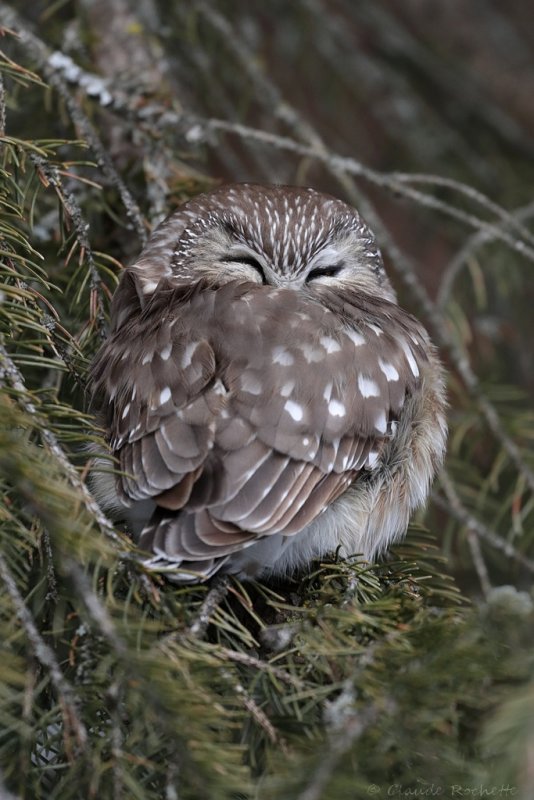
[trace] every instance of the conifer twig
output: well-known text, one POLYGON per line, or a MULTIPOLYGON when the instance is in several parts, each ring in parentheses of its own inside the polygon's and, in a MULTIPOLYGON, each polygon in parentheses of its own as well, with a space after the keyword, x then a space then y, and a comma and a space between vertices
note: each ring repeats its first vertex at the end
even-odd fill
POLYGON ((475 517, 466 509, 459 496, 452 480, 446 470, 442 470, 440 474, 440 483, 443 489, 446 499, 434 491, 432 500, 441 508, 461 522, 466 528, 495 549, 503 553, 509 558, 515 560, 528 570, 534 573, 534 561, 518 551, 508 542, 504 540, 475 517))
MULTIPOLYGON (((402 196, 406 196, 418 204, 440 211, 453 218, 458 219, 477 231, 500 240, 529 260, 534 262, 534 249, 501 229, 498 223, 489 222, 449 204, 429 194, 409 187, 404 180, 399 181, 395 179, 395 173, 382 173, 367 167, 356 159, 333 153, 324 146, 319 151, 315 145, 303 144, 287 136, 283 136, 238 123, 216 118, 191 117, 191 123, 203 125, 207 130, 222 131, 236 135, 245 140, 253 141, 323 163, 338 180, 350 195, 351 190, 347 188, 347 182, 341 176, 361 177, 378 186, 402 196)), ((507 221, 512 216, 506 210, 486 198, 487 203, 499 209, 499 216, 507 221)))
MULTIPOLYGON (((458 274, 462 268, 474 254, 478 249, 495 240, 491 232, 485 231, 477 231, 471 235, 459 250, 444 270, 441 278, 436 300, 437 307, 442 311, 444 310, 452 292, 453 286, 458 274)), ((523 222, 529 219, 534 213, 534 203, 530 203, 510 213, 512 217, 523 222)))
POLYGON ((298 796, 297 800, 320 800, 337 766, 342 758, 376 721, 379 716, 379 710, 369 703, 365 708, 354 710, 346 714, 342 724, 333 731, 329 738, 329 749, 323 754, 318 767, 313 773, 305 788, 298 796))
POLYGON ((479 580, 483 594, 487 598, 491 591, 491 583, 487 567, 483 555, 479 538, 473 529, 469 528, 467 531, 467 540, 471 553, 472 558, 479 580))
POLYGON ((0 136, 4 136, 6 128, 6 105, 5 90, 3 78, 2 74, 0 72, 0 136))
POLYGON ((65 211, 72 223, 76 232, 77 240, 84 259, 87 263, 91 276, 91 292, 96 295, 96 322, 101 338, 105 338, 107 334, 107 327, 104 300, 102 289, 102 280, 98 272, 93 253, 88 233, 89 225, 85 219, 74 194, 65 190, 59 170, 42 156, 30 153, 30 159, 36 170, 55 190, 65 211))
POLYGON ((56 602, 58 598, 57 583, 53 560, 53 554, 52 547, 48 530, 44 529, 43 532, 43 539, 46 556, 46 564, 48 584, 48 591, 47 596, 54 602, 56 602))
POLYGON ((230 680, 237 695, 242 701, 245 708, 254 720, 264 731, 271 742, 281 745, 283 751, 285 751, 285 746, 283 742, 279 737, 273 725, 265 713, 247 691, 239 680, 236 680, 233 675, 226 670, 222 673, 230 680))
POLYGON ((115 530, 111 522, 102 511, 90 493, 87 487, 78 474, 77 470, 70 461, 53 432, 48 426, 35 404, 30 398, 30 394, 26 388, 22 375, 8 354, 4 346, 0 343, 0 386, 7 380, 17 394, 17 398, 27 414, 34 418, 40 434, 47 447, 59 464, 71 484, 79 493, 87 509, 98 524, 102 532, 117 544, 124 546, 123 540, 115 530))
POLYGON ((226 596, 229 589, 229 577, 226 575, 217 575, 214 579, 208 592, 194 621, 189 628, 188 633, 197 638, 202 638, 206 631, 211 620, 213 614, 219 605, 226 596))
POLYGON ((15 32, 20 43, 37 61, 50 84, 55 88, 65 103, 73 123, 82 134, 96 156, 99 165, 105 175, 117 189, 126 211, 142 244, 146 242, 147 234, 142 215, 137 203, 117 171, 108 152, 104 146, 93 125, 71 93, 61 73, 50 60, 52 52, 44 42, 24 25, 19 15, 9 6, 4 2, 0 2, 0 24, 15 32))
POLYGON ((79 747, 83 750, 87 743, 87 730, 78 712, 76 695, 72 687, 63 674, 52 650, 41 637, 36 624, 19 591, 16 582, 9 569, 2 555, 0 553, 0 576, 30 643, 36 658, 48 672, 52 683, 58 694, 65 715, 67 728, 72 729, 75 734, 79 747))
POLYGON ((123 659, 128 659, 128 649, 126 644, 120 636, 106 608, 92 588, 85 572, 73 559, 67 558, 64 562, 65 569, 72 581, 76 592, 81 598, 90 617, 95 624, 100 633, 106 640, 116 654, 123 659))
POLYGON ((222 657, 249 667, 266 672, 286 683, 302 688, 303 682, 286 671, 268 662, 266 662, 254 657, 247 653, 234 650, 224 647, 219 647, 217 652, 222 657))
POLYGON ((508 211, 481 192, 472 187, 460 181, 445 177, 429 174, 409 173, 393 172, 389 174, 394 180, 402 183, 429 184, 433 186, 448 188, 454 190, 470 199, 495 215, 500 221, 499 227, 507 227, 515 231, 525 240, 534 245, 534 235, 522 223, 520 217, 508 211))

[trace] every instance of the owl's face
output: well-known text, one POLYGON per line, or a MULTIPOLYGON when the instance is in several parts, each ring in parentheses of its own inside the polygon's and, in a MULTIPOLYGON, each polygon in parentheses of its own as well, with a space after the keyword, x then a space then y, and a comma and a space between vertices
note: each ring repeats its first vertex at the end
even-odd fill
POLYGON ((238 187, 227 187, 210 194, 209 210, 202 208, 202 204, 190 209, 190 220, 186 220, 182 234, 175 244, 171 267, 174 279, 189 282, 203 278, 222 284, 231 281, 248 281, 272 287, 297 290, 314 293, 322 286, 355 289, 393 301, 395 295, 383 268, 382 260, 372 233, 354 210, 341 201, 308 189, 289 187, 242 185, 238 187))

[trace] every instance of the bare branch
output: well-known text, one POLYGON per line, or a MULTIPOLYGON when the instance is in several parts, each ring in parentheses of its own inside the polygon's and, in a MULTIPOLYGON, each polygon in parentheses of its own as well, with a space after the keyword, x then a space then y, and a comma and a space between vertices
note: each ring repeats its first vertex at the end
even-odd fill
POLYGON ((446 500, 434 492, 433 500, 438 506, 454 517, 479 538, 511 559, 515 560, 531 572, 534 572, 534 561, 518 551, 508 542, 503 539, 472 515, 465 507, 457 492, 453 482, 446 470, 442 470, 440 477, 441 485, 446 496, 446 500))
MULTIPOLYGON (((481 248, 485 245, 495 240, 491 232, 485 231, 478 231, 469 237, 443 272, 438 292, 436 303, 437 307, 443 312, 452 292, 454 283, 460 271, 473 255, 481 248)), ((517 220, 528 220, 534 213, 534 203, 530 203, 512 212, 511 216, 517 220)))

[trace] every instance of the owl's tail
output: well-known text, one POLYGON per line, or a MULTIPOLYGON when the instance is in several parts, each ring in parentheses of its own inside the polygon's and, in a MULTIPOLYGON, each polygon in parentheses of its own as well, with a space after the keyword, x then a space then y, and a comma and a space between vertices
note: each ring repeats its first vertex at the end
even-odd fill
POLYGON ((225 565, 231 554, 241 550, 258 539, 256 534, 243 531, 230 523, 214 520, 206 509, 192 512, 183 511, 171 512, 162 508, 157 508, 149 522, 141 532, 138 546, 154 555, 145 562, 150 567, 164 568, 171 580, 181 583, 204 581, 208 580, 225 565))

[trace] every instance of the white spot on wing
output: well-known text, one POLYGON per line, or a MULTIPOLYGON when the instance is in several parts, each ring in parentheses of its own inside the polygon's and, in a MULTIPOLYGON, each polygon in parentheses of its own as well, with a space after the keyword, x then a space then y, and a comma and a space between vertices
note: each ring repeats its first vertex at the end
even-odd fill
POLYGON ((387 430, 387 421, 386 416, 384 411, 381 411, 377 417, 375 421, 375 427, 377 431, 384 434, 387 430))
POLYGON ((392 364, 385 362, 381 359, 379 359, 379 365, 380 369, 385 376, 387 380, 393 382, 399 380, 399 374, 396 368, 392 364))
POLYGON ((400 343, 404 352, 409 365, 414 377, 419 377, 419 370, 416 362, 412 352, 408 344, 402 339, 400 343))
POLYGON ((273 363, 277 363, 283 366, 290 366, 294 364, 294 359, 291 353, 285 348, 280 346, 273 349, 273 363))
POLYGON ((328 409, 329 413, 333 416, 337 416, 342 417, 346 415, 346 409, 344 404, 336 400, 332 400, 329 402, 328 409))
POLYGON ((246 372, 241 375, 240 381, 241 387, 248 393, 255 395, 260 395, 262 390, 262 385, 258 378, 250 372, 246 372))
POLYGON ((162 405, 166 403, 171 397, 171 391, 170 387, 167 386, 161 391, 159 399, 159 404, 162 405))
POLYGON ((293 420, 297 421, 301 421, 303 417, 303 409, 301 405, 290 400, 287 400, 284 406, 284 410, 291 416, 293 420))
POLYGON ((378 397, 380 393, 379 387, 375 381, 371 379, 360 374, 358 377, 358 387, 363 398, 374 397, 378 397))
POLYGON ((327 383, 323 392, 323 398, 328 402, 329 402, 331 397, 333 386, 333 385, 332 381, 331 381, 327 383))
POLYGON ((147 352, 144 356, 141 363, 144 365, 151 362, 153 358, 153 352, 147 352))
POLYGON ((375 451, 371 451, 368 456, 366 465, 369 469, 373 469, 376 465, 378 460, 379 454, 375 451))
POLYGON ((381 336, 383 332, 383 330, 377 325, 371 323, 367 323, 367 327, 374 331, 377 336, 381 336))
POLYGON ((172 350, 172 345, 173 344, 169 343, 160 351, 160 356, 162 360, 168 360, 171 354, 172 350))
POLYGON ((280 393, 282 397, 289 397, 295 386, 295 382, 291 380, 283 384, 280 390, 280 393))
POLYGON ((130 403, 127 403, 125 407, 124 408, 122 415, 122 419, 123 419, 128 415, 130 408, 130 403))
POLYGON ((192 361, 192 357, 199 343, 197 342, 193 342, 188 344, 185 348, 181 364, 182 368, 185 369, 191 365, 192 361))
POLYGON ((363 335, 356 331, 348 329, 345 332, 348 337, 353 343, 356 346, 360 346, 364 345, 366 341, 363 335))
POLYGON ((336 340, 328 336, 324 336, 319 339, 321 345, 325 348, 327 355, 341 350, 341 346, 336 340))

